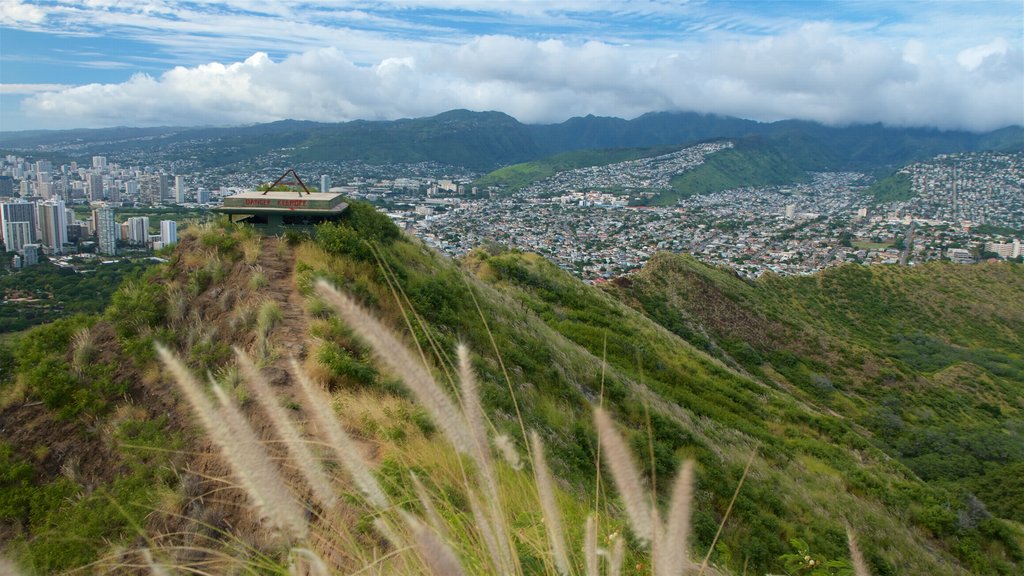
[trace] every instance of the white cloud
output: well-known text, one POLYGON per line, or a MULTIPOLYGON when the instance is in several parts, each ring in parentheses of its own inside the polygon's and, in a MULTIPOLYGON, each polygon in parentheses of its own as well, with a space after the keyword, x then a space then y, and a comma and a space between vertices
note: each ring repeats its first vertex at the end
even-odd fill
POLYGON ((983 130, 1024 122, 1024 58, 1020 50, 999 39, 961 52, 955 60, 937 55, 923 39, 898 45, 849 35, 828 24, 810 24, 786 33, 761 38, 727 39, 700 45, 616 45, 599 42, 571 43, 559 40, 530 40, 505 36, 482 36, 457 45, 436 45, 415 51, 402 44, 368 66, 340 48, 314 48, 275 62, 261 52, 239 62, 175 68, 157 77, 138 75, 120 84, 93 84, 36 94, 24 100, 28 115, 82 125, 157 124, 226 124, 271 121, 285 118, 330 121, 424 116, 455 108, 504 111, 526 122, 553 122, 588 113, 629 117, 653 110, 692 110, 766 120, 801 118, 835 124, 866 122, 983 130))
POLYGON ((960 65, 969 70, 976 70, 989 56, 1003 56, 1009 51, 1009 43, 1003 38, 1000 37, 987 44, 973 47, 963 50, 957 55, 957 60, 960 65))
POLYGON ((46 17, 46 12, 38 6, 27 4, 18 0, 0 0, 0 24, 10 25, 25 24, 40 24, 46 17))

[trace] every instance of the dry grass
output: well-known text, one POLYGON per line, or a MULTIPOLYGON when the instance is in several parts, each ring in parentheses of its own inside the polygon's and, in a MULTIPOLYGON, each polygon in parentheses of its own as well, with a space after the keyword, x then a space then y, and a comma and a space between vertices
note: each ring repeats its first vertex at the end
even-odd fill
MULTIPOLYGON (((363 308, 325 284, 318 285, 319 294, 401 380, 419 406, 413 408, 407 400, 368 391, 346 392, 334 398, 293 358, 290 373, 300 392, 298 411, 308 416, 317 436, 348 481, 357 488, 359 498, 344 498, 346 509, 355 506, 357 517, 370 518, 378 539, 364 535, 341 519, 353 517, 341 509, 342 482, 329 476, 296 423, 250 359, 236 348, 237 363, 247 388, 287 450, 278 466, 299 470, 306 490, 298 492, 285 484, 249 423, 228 395, 214 385, 215 403, 169 349, 159 348, 159 356, 187 398, 255 510, 286 537, 290 551, 281 562, 293 573, 325 574, 344 565, 342 556, 362 562, 359 573, 452 575, 468 573, 524 574, 518 554, 523 549, 535 551, 549 574, 619 575, 627 555, 626 540, 615 532, 605 535, 606 549, 600 546, 601 525, 613 526, 613 520, 591 511, 585 522, 567 529, 556 486, 546 463, 541 435, 530 431, 528 458, 532 476, 502 464, 496 455, 514 451, 514 441, 493 439, 466 349, 459 347, 456 371, 459 393, 454 398, 439 385, 423 358, 363 308), (406 492, 386 491, 374 471, 381 458, 403 461, 406 492), (338 418, 339 406, 345 420, 365 436, 391 441, 385 429, 400 419, 402 442, 381 442, 374 459, 338 418), (423 409, 442 433, 444 445, 419 431, 409 411, 423 409), (414 465, 429 471, 429 483, 408 471, 414 465), (305 516, 297 508, 305 493, 313 496, 305 516), (444 494, 455 488, 464 502, 459 506, 444 494), (579 547, 569 546, 566 533, 582 535, 579 547), (513 527, 513 519, 532 518, 533 525, 513 527)), ((684 462, 676 477, 664 522, 653 494, 645 485, 632 453, 605 409, 594 409, 602 462, 610 474, 639 547, 632 554, 649 555, 653 576, 680 576, 699 573, 689 548, 695 473, 693 461, 684 462)), ((850 546, 860 576, 867 572, 851 531, 850 546)), ((721 573, 707 567, 707 558, 699 572, 721 573)), ((151 572, 156 564, 147 556, 151 572)))

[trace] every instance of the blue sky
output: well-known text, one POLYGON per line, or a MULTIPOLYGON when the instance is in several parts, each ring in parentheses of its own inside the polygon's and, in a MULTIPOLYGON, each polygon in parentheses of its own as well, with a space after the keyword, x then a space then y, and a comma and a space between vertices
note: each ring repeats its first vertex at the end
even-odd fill
POLYGON ((1024 122, 1024 4, 1019 0, 932 1, 617 1, 409 0, 390 3, 359 1, 232 0, 221 2, 175 2, 163 0, 0 0, 0 130, 115 126, 244 124, 289 118, 328 121, 426 116, 455 108, 504 111, 526 122, 558 122, 577 115, 595 114, 629 118, 653 110, 680 110, 732 115, 764 121, 798 118, 837 124, 869 122, 950 129, 986 130, 1024 122))

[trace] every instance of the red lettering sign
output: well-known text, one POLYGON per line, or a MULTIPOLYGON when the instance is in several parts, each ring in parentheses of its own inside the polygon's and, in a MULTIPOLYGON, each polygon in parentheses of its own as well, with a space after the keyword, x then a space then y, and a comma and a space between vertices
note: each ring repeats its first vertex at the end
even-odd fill
POLYGON ((254 199, 246 198, 243 203, 247 206, 268 206, 271 204, 271 200, 267 199, 254 199))

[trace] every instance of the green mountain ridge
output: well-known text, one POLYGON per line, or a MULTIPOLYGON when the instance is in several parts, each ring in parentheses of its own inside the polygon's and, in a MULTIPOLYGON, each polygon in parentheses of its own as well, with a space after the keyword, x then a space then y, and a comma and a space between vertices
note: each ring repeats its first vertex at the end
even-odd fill
POLYGON ((1019 150, 1024 148, 1024 127, 1014 126, 983 134, 932 129, 888 127, 879 124, 833 127, 802 121, 757 122, 743 119, 686 112, 656 112, 630 120, 595 117, 572 118, 559 124, 526 125, 503 113, 454 110, 431 117, 388 121, 355 121, 340 123, 322 123, 290 120, 242 127, 113 128, 89 130, 0 132, 0 149, 25 154, 35 152, 62 153, 83 161, 93 154, 115 157, 125 152, 144 153, 165 161, 195 158, 208 168, 234 165, 271 152, 290 162, 351 160, 375 164, 437 162, 484 172, 569 151, 686 145, 710 139, 758 136, 783 144, 802 141, 801 147, 820 150, 833 169, 870 170, 895 167, 938 154, 982 150, 1019 150))
MULTIPOLYGON (((417 501, 405 476, 413 469, 457 509, 465 509, 434 427, 315 293, 314 280, 321 277, 351 294, 422 349, 435 373, 445 375, 458 342, 469 346, 489 422, 524 452, 520 423, 544 436, 571 542, 579 542, 587 509, 594 506, 596 439, 589 415, 598 401, 611 411, 662 499, 682 458, 696 460, 697 478, 691 545, 698 559, 707 551, 727 510, 732 510, 712 558, 721 573, 779 573, 793 537, 807 541, 816 555, 846 558, 846 524, 854 526, 873 574, 1014 574, 1024 565, 1024 536, 1016 494, 992 489, 1011 485, 1020 463, 1022 396, 1020 355, 1022 266, 842 267, 807 278, 768 278, 753 284, 685 257, 659 254, 643 271, 600 288, 584 284, 537 255, 479 250, 454 263, 402 234, 372 208, 356 203, 344 224, 320 228, 316 241, 261 238, 244 228, 209 226, 185 235, 170 262, 120 289, 104 316, 72 318, 33 330, 0 355, 5 374, 0 391, 0 542, 27 570, 44 573, 87 565, 99 573, 131 554, 141 531, 160 558, 187 565, 241 553, 254 562, 270 562, 281 550, 263 545, 242 497, 216 480, 226 475, 154 358, 153 341, 171 345, 197 374, 210 373, 245 404, 246 391, 232 376, 232 343, 254 354, 288 406, 287 356, 294 353, 327 386, 353 433, 373 447, 375 474, 397 502, 417 501), (932 446, 945 446, 958 462, 978 461, 970 471, 925 458, 932 446), (43 449, 56 430, 65 437, 60 451, 43 449), (175 548, 184 539, 212 549, 208 552, 175 548), (93 460, 69 463, 74 454, 93 454, 93 460), (756 452, 748 478, 743 465, 756 452), (745 476, 734 505, 731 495, 745 476)), ((523 538, 516 547, 525 571, 543 573, 548 550, 533 534, 543 523, 530 494, 511 499, 511 531, 523 538)), ((374 515, 352 491, 345 496, 344 516, 355 531, 348 552, 331 558, 339 572, 363 568, 357 546, 374 515)), ((601 533, 625 532, 619 498, 597 491, 611 518, 601 533)), ((524 473, 508 468, 501 475, 515 485, 524 473)), ((469 560, 475 549, 471 541, 456 548, 469 560)), ((639 554, 640 546, 630 539, 630 558, 639 554)))

